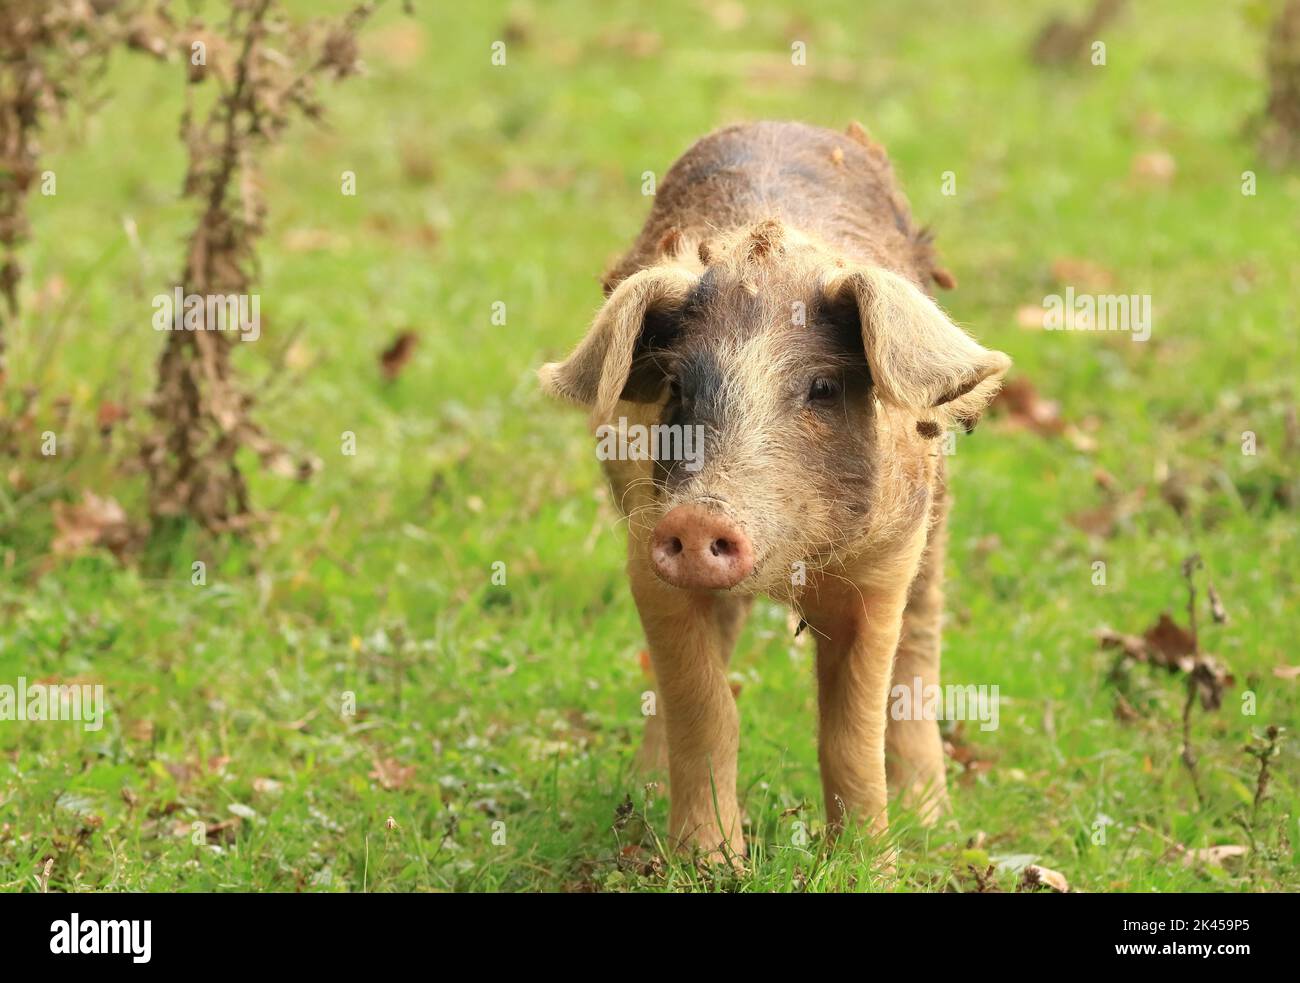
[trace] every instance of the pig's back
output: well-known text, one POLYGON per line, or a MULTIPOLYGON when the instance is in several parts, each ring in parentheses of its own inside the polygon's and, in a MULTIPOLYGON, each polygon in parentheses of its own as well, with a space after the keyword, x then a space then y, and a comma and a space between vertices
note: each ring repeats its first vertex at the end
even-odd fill
POLYGON ((631 250, 607 277, 607 288, 655 261, 661 240, 673 229, 702 240, 773 217, 820 238, 840 250, 846 259, 889 267, 926 285, 934 265, 926 234, 914 226, 905 197, 899 189, 883 149, 845 134, 796 122, 761 122, 727 127, 702 138, 677 160, 660 184, 651 213, 631 250))

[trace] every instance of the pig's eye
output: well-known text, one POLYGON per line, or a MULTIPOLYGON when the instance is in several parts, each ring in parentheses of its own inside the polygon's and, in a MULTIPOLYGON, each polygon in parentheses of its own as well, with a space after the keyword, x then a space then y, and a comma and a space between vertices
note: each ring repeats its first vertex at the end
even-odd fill
POLYGON ((808 403, 826 403, 838 399, 840 394, 840 386, 837 380, 826 377, 817 377, 811 383, 807 397, 808 403))

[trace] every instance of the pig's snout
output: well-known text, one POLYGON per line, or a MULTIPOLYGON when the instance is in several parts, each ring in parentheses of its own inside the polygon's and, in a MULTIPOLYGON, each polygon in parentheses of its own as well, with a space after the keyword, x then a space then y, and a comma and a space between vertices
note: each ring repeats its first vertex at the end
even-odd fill
POLYGON ((753 549, 747 536, 735 522, 700 505, 688 504, 676 507, 663 516, 653 531, 651 543, 651 560, 659 576, 669 584, 684 589, 719 590, 735 586, 751 573, 754 567, 753 549))

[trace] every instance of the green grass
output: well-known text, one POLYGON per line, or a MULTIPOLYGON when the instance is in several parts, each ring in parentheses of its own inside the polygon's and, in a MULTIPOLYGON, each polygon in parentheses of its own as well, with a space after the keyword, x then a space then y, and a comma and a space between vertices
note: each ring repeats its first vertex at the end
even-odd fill
POLYGON ((1285 436, 1296 376, 1300 177, 1263 170, 1242 127, 1263 101, 1261 39, 1234 3, 1145 2, 1107 31, 1108 65, 1043 71, 1027 61, 1028 42, 1057 2, 823 3, 804 16, 756 9, 740 28, 719 27, 705 3, 538 4, 532 14, 430 4, 413 20, 388 10, 365 34, 370 75, 328 91, 329 127, 296 129, 265 161, 270 226, 261 250, 263 339, 236 356, 270 431, 323 459, 323 473, 305 486, 255 473, 254 500, 271 515, 269 543, 211 542, 194 532, 125 570, 104 552, 51 560, 52 503, 95 490, 143 517, 144 487, 133 453, 161 339, 149 326, 151 296, 171 289, 192 215, 181 201, 180 70, 121 55, 111 65, 106 106, 47 133, 45 165, 58 173, 58 195, 33 198, 24 315, 11 336, 11 381, 39 387, 25 454, 0 483, 0 684, 17 678, 102 681, 110 707, 103 729, 0 722, 0 888, 35 891, 43 860, 53 857, 50 890, 971 890, 989 858, 1031 856, 1086 891, 1297 890, 1298 743, 1284 745, 1265 804, 1247 833, 1257 766, 1242 750, 1253 728, 1297 725, 1298 683, 1271 671, 1297 659, 1296 445, 1285 436), (822 849, 810 649, 790 638, 783 609, 760 603, 733 662, 742 720, 740 782, 752 829, 750 870, 736 873, 654 860, 667 805, 647 800, 630 767, 641 727, 640 634, 622 572, 622 538, 579 415, 544 402, 531 373, 578 339, 601 298, 595 278, 643 221, 642 171, 662 172, 698 136, 727 121, 793 117, 838 128, 860 118, 889 149, 918 216, 936 227, 943 256, 961 283, 943 302, 1096 441, 1091 451, 990 418, 957 445, 945 681, 1000 685, 1001 728, 967 734, 985 768, 950 763, 954 813, 930 832, 898 814, 898 876, 884 882, 849 847, 822 849), (1182 558, 1200 551, 1232 620, 1203 628, 1204 643, 1236 673, 1222 710, 1192 718, 1206 802, 1201 807, 1179 760, 1182 681, 1138 668, 1128 694, 1142 717, 1121 723, 1096 627, 1140 633, 1165 609, 1183 618, 1182 558), (1062 256, 1102 264, 1120 291, 1153 295, 1153 338, 1023 330, 1015 312, 1056 289, 1050 266, 1062 256), (1098 468, 1126 495, 1146 490, 1109 539, 1091 538, 1068 520, 1104 502, 1098 468), (375 356, 401 330, 420 333, 418 352, 396 383, 383 383, 375 356), (1167 185, 1132 178, 1133 156, 1154 149, 1173 155, 1178 171, 1167 185), (1184 865, 1176 849, 1255 843, 1235 865, 1184 865), (131 422, 101 441, 93 417, 106 398, 131 407, 131 422), (636 58, 613 43, 637 30, 659 35, 659 51, 636 58), (488 57, 511 15, 523 32, 500 69, 488 57), (1158 491, 1167 474, 1190 491, 1181 517, 1158 491), (241 819, 195 846, 191 827, 241 819), (787 67, 792 39, 807 41, 808 67, 787 67), (54 459, 37 451, 45 429, 65 437, 54 459), (357 197, 339 194, 341 171, 358 173, 357 197), (1258 170, 1258 195, 1239 193, 1244 170, 1258 170), (282 370, 274 357, 293 332, 301 332, 282 370), (207 586, 190 585, 193 561, 207 563, 207 586), (1240 453, 1244 430, 1258 434, 1258 455, 1240 453), (940 194, 943 172, 956 172, 957 195, 940 194), (356 433, 357 455, 341 454, 342 432, 356 433), (1107 585, 1092 585, 1095 560, 1107 563, 1107 585))

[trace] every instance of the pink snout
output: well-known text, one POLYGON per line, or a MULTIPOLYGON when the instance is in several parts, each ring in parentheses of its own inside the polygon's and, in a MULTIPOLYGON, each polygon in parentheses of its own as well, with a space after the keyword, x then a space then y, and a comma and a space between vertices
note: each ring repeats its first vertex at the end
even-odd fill
POLYGON ((736 523, 722 515, 695 504, 677 506, 665 514, 653 531, 651 543, 651 560, 658 575, 666 582, 679 588, 702 590, 719 590, 733 587, 751 573, 754 566, 753 551, 749 539, 736 523))

